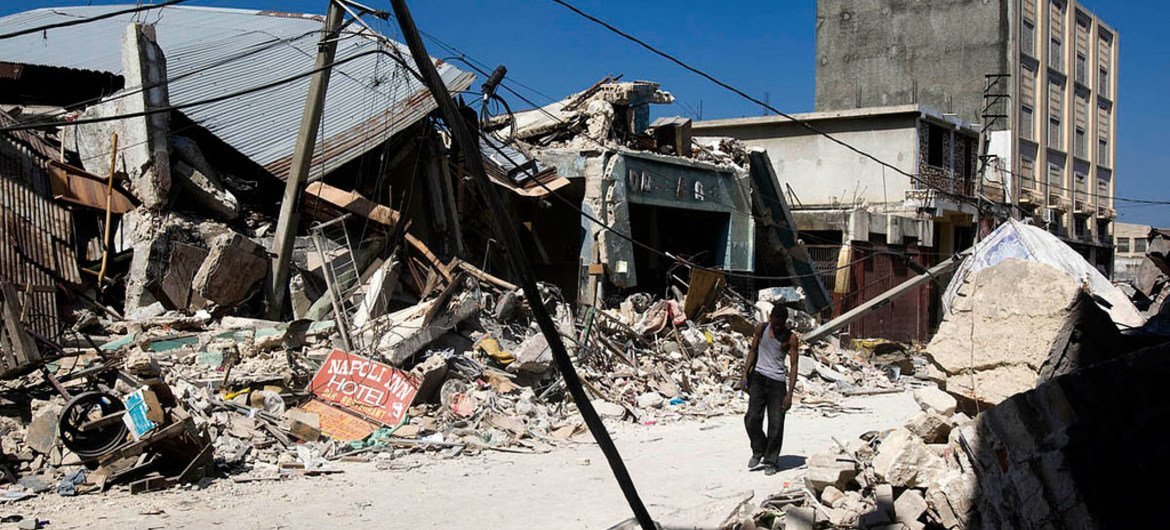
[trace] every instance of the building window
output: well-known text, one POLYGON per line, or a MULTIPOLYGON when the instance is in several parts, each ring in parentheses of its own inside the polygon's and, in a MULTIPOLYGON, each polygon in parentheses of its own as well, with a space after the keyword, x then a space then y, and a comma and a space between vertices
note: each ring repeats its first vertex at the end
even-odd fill
POLYGON ((1110 153, 1108 141, 1106 138, 1099 138, 1098 145, 1097 161, 1098 165, 1106 166, 1110 166, 1110 153))
POLYGON ((940 127, 928 123, 928 153, 927 164, 931 166, 942 168, 944 164, 945 136, 945 131, 940 127))
POLYGON ((1133 240, 1133 251, 1136 253, 1147 253, 1147 248, 1148 241, 1146 238, 1136 237, 1133 240))
POLYGON ((1086 175, 1077 172, 1074 176, 1074 199, 1075 203, 1074 208, 1079 209, 1083 209, 1088 208, 1088 201, 1089 197, 1087 187, 1087 180, 1086 175))
POLYGON ((1082 85, 1086 85, 1087 81, 1086 79, 1087 75, 1086 68, 1087 70, 1087 60, 1084 54, 1078 53, 1077 55, 1075 69, 1075 80, 1082 85))
POLYGON ((1102 179, 1097 179, 1097 205, 1108 207, 1111 204, 1109 194, 1109 181, 1102 179))
POLYGON ((1127 237, 1118 237, 1116 246, 1117 252, 1122 253, 1126 253, 1130 252, 1130 239, 1127 237))
POLYGON ((1109 75, 1108 69, 1100 66, 1098 74, 1098 85, 1097 89, 1100 96, 1108 98, 1110 97, 1109 75))
POLYGON ((1049 194, 1060 195, 1063 187, 1061 178, 1062 168, 1056 164, 1049 164, 1048 175, 1046 183, 1049 189, 1049 194))
POLYGON ((1053 116, 1049 118, 1048 142, 1048 146, 1053 149, 1059 150, 1063 147, 1061 135, 1061 121, 1059 117, 1053 116))
POLYGON ((1020 165, 1020 186, 1023 188, 1035 190, 1036 188, 1034 161, 1027 158, 1021 158, 1020 165))
POLYGON ((1028 20, 1024 20, 1021 29, 1021 52, 1026 55, 1031 57, 1035 57, 1035 45, 1036 37, 1035 26, 1033 22, 1028 20))
POLYGON ((1050 40, 1049 55, 1049 66, 1058 71, 1062 71, 1063 53, 1062 42, 1060 38, 1054 35, 1050 40))
POLYGON ((1034 141, 1034 121, 1035 121, 1033 108, 1026 106, 1021 106, 1020 113, 1020 123, 1019 125, 1021 138, 1034 141))
POLYGON ((1087 157, 1087 143, 1085 130, 1081 127, 1077 127, 1075 131, 1075 155, 1083 159, 1087 157))

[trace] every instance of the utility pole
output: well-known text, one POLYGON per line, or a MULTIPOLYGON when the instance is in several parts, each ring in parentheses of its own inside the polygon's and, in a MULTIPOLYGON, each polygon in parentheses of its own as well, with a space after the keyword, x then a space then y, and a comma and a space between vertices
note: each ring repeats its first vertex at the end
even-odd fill
POLYGON ((306 102, 281 205, 272 250, 272 264, 266 287, 267 318, 275 320, 280 318, 284 308, 289 280, 291 253, 298 228, 300 212, 300 195, 311 165, 331 71, 328 67, 334 62, 337 38, 343 23, 343 11, 335 0, 330 0, 324 24, 324 31, 319 43, 315 64, 316 71, 311 78, 306 102))
POLYGON ((607 460, 638 522, 644 530, 653 530, 656 526, 640 498, 618 451, 583 388, 557 328, 544 305, 515 226, 504 219, 510 218, 495 185, 488 179, 479 150, 479 143, 464 120, 432 62, 404 0, 391 0, 392 7, 412 56, 424 82, 430 91, 465 160, 467 172, 475 179, 492 215, 488 216, 496 235, 503 243, 506 256, 513 272, 517 276, 535 318, 553 353, 554 360, 576 405, 607 460))

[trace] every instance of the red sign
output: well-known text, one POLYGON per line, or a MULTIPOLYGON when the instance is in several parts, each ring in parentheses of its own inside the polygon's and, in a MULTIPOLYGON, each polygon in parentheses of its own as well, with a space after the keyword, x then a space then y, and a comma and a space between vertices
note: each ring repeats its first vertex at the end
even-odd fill
POLYGON ((376 425, 318 400, 313 399, 304 404, 301 408, 307 412, 318 413, 321 432, 333 439, 346 442, 365 439, 377 429, 376 425))
POLYGON ((326 358, 307 389, 323 400, 335 404, 369 419, 390 426, 397 425, 404 416, 418 389, 419 382, 415 377, 389 366, 358 355, 350 354, 336 349, 326 358))

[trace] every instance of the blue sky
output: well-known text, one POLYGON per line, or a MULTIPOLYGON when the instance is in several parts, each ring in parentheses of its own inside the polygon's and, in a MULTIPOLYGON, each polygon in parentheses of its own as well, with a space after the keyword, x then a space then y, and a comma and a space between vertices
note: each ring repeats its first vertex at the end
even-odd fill
MULTIPOLYGON (((510 78, 556 99, 583 88, 608 74, 659 81, 679 102, 657 112, 695 117, 701 107, 704 119, 761 115, 762 109, 582 19, 548 0, 417 0, 410 3, 420 29, 489 65, 506 64, 510 78)), ((788 113, 813 109, 815 34, 815 0, 687 2, 658 0, 622 1, 574 0, 578 6, 703 69, 788 113)), ((1119 197, 1170 200, 1170 107, 1165 96, 1170 80, 1170 12, 1162 2, 1134 0, 1086 0, 1082 3, 1116 28, 1120 36, 1117 179, 1119 197)), ((193 0, 190 4, 322 13, 326 0, 193 0)), ((1170 226, 1170 205, 1136 205, 1117 201, 1122 221, 1170 226)), ((36 0, 0 0, 0 15, 36 7, 85 3, 36 0)), ((392 37, 400 38, 397 28, 390 24, 376 26, 392 37)), ((365 4, 389 10, 388 1, 368 0, 365 4)), ((548 102, 542 96, 526 94, 539 104, 548 102)), ((428 42, 432 56, 445 55, 428 42)))

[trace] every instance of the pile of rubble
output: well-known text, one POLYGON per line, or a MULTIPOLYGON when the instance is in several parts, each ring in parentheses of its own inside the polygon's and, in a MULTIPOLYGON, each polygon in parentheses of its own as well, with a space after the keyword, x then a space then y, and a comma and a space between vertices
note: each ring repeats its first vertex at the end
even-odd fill
POLYGON ((1148 318, 1164 333, 1170 333, 1170 231, 1162 229, 1153 229, 1149 235, 1146 255, 1139 266, 1133 286, 1131 297, 1148 318))
POLYGON ((932 527, 954 528, 961 526, 956 511, 965 516, 973 476, 966 472, 970 465, 961 447, 959 432, 972 424, 969 417, 956 411, 956 399, 933 386, 927 386, 913 391, 922 412, 902 427, 884 432, 868 432, 858 439, 840 443, 836 451, 815 454, 808 457, 803 484, 767 498, 757 506, 741 506, 723 527, 741 530, 761 528, 810 529, 828 524, 834 527, 909 529, 932 527))
MULTIPOLYGON (((44 369, 4 381, 4 392, 12 409, 4 418, 4 466, 17 483, 8 493, 50 491, 93 492, 124 483, 134 493, 226 475, 245 481, 340 472, 331 461, 373 458, 389 467, 392 460, 412 451, 437 451, 448 457, 485 451, 542 452, 586 431, 554 367, 548 343, 536 328, 523 295, 490 283, 467 280, 458 282, 424 302, 373 319, 410 320, 420 311, 431 317, 418 326, 395 326, 398 348, 388 347, 384 338, 369 357, 338 350, 340 334, 335 321, 281 322, 174 312, 132 321, 92 319, 112 339, 96 348, 64 348, 44 369), (463 318, 448 318, 465 306, 471 307, 463 318), (19 404, 20 396, 38 396, 19 404)), ((603 417, 649 423, 743 412, 744 400, 737 385, 759 309, 726 288, 692 319, 683 312, 686 298, 658 300, 644 294, 631 295, 615 309, 595 309, 576 319, 555 288, 545 285, 543 303, 552 310, 595 407, 603 417)), ((850 412, 837 404, 841 396, 901 389, 896 362, 880 370, 863 353, 818 343, 801 356, 798 406, 830 415, 850 412)), ((794 327, 809 327, 809 316, 794 310, 794 327)))

